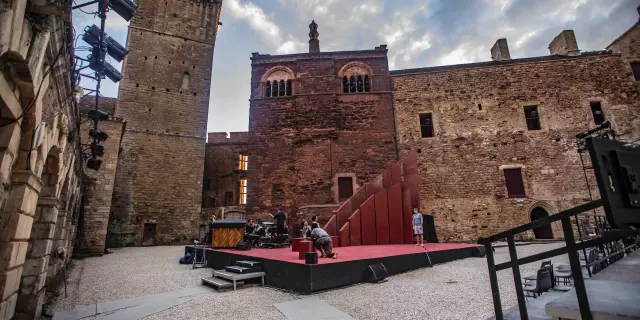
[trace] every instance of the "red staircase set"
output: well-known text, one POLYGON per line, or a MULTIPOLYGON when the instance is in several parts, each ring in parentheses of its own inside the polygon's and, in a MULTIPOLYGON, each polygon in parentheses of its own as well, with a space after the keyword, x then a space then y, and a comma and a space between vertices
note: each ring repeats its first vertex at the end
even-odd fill
POLYGON ((416 153, 411 153, 401 162, 394 162, 379 176, 359 189, 354 195, 345 202, 324 226, 325 231, 331 235, 339 237, 339 243, 334 243, 334 246, 351 246, 385 244, 408 244, 413 243, 413 234, 411 217, 413 208, 419 208, 419 183, 417 157, 416 153))

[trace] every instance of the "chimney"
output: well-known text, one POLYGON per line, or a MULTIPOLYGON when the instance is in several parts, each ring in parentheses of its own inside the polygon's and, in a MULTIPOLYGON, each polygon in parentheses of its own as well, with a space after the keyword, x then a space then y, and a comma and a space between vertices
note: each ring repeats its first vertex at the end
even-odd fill
POLYGON ((580 51, 578 47, 574 32, 573 30, 564 30, 557 36, 553 40, 549 45, 550 55, 560 55, 575 56, 580 55, 580 51))
POLYGON ((314 20, 312 20, 312 22, 309 26, 310 30, 309 37, 310 37, 309 44, 309 53, 319 53, 320 51, 318 38, 319 34, 317 30, 318 25, 316 24, 314 20))
POLYGON ((504 37, 500 39, 499 38, 491 49, 491 57, 493 61, 504 61, 511 60, 509 51, 507 41, 504 37))

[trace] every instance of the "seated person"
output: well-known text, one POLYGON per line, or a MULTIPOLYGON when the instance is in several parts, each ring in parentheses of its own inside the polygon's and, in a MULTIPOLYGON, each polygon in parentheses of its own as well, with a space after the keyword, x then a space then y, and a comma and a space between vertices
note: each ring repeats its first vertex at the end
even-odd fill
POLYGON ((311 231, 312 230, 311 227, 306 220, 305 220, 302 227, 301 232, 301 237, 305 238, 310 237, 311 231))
POLYGON ((257 242, 260 238, 260 236, 254 233, 256 230, 256 226, 252 219, 248 219, 247 224, 245 226, 245 233, 244 240, 248 242, 253 246, 255 246, 257 242))
POLYGON ((337 259, 338 255, 337 253, 332 252, 332 240, 330 236, 321 228, 316 224, 316 227, 312 230, 311 235, 311 239, 313 242, 316 250, 319 250, 321 253, 321 257, 327 257, 337 259))

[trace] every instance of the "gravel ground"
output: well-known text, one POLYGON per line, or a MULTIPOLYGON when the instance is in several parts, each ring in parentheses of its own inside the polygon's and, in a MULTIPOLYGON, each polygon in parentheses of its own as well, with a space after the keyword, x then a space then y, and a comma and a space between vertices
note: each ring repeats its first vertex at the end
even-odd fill
MULTIPOLYGON (((486 258, 469 258, 438 265, 433 268, 425 268, 390 277, 388 282, 376 284, 361 284, 316 294, 320 299, 358 319, 485 319, 493 315, 493 307, 486 258)), ((200 277, 211 275, 209 269, 191 269, 191 267, 177 264, 177 260, 184 252, 184 247, 154 247, 150 248, 127 248, 116 250, 108 256, 74 261, 75 266, 71 272, 68 285, 69 298, 60 297, 50 306, 51 310, 66 310, 100 301, 107 301, 178 290, 200 285, 200 277)), ((256 287, 232 292, 219 293, 214 292, 195 296, 191 301, 145 318, 153 319, 285 319, 273 304, 306 297, 268 288, 256 287)), ((517 304, 511 270, 505 270, 498 273, 503 310, 517 304)), ((517 247, 519 258, 564 246, 560 243, 534 244, 517 247)), ((535 274, 540 262, 520 266, 522 276, 535 274)), ((509 256, 507 248, 497 248, 495 254, 496 263, 505 262, 509 256)), ((566 255, 552 258, 553 265, 569 263, 566 255)))

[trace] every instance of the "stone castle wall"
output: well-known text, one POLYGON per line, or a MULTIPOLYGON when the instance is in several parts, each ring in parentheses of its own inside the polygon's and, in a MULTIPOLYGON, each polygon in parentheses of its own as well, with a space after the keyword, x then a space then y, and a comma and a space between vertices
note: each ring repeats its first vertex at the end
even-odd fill
POLYGON ((209 99, 210 79, 215 38, 222 1, 199 1, 189 0, 169 1, 141 0, 135 17, 130 23, 127 47, 129 52, 123 67, 124 78, 121 82, 115 116, 127 120, 127 126, 121 144, 107 240, 107 246, 119 246, 188 243, 190 239, 198 236, 201 206, 207 118, 209 99))
MULTIPOLYGON (((551 214, 588 201, 588 192, 576 144, 575 135, 595 126, 590 105, 592 101, 600 102, 606 118, 611 121, 621 138, 640 136, 640 94, 628 63, 617 54, 596 53, 573 57, 552 57, 514 60, 510 62, 493 62, 411 70, 400 70, 392 73, 397 134, 399 147, 402 154, 410 151, 419 153, 421 209, 424 214, 433 214, 439 239, 446 241, 472 241, 531 221, 531 209, 540 206, 551 214), (522 168, 526 198, 509 199, 502 169, 514 166, 522 168), (426 112, 433 114, 435 138, 421 138, 418 114, 426 112), (542 130, 528 131, 523 107, 538 105, 542 130)), ((562 237, 561 227, 554 226, 554 237, 562 237)))
POLYGON ((251 95, 249 120, 250 164, 248 168, 249 189, 248 196, 248 212, 262 216, 267 212, 273 212, 276 206, 284 205, 291 216, 295 208, 308 205, 336 204, 337 187, 333 182, 337 174, 351 174, 355 179, 356 185, 362 185, 381 172, 391 161, 396 159, 392 103, 386 48, 377 48, 376 50, 275 56, 254 55, 252 63, 251 95), (371 70, 371 92, 343 94, 340 71, 353 61, 371 70), (274 68, 283 68, 293 75, 293 95, 289 97, 264 98, 264 75, 274 68))

